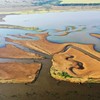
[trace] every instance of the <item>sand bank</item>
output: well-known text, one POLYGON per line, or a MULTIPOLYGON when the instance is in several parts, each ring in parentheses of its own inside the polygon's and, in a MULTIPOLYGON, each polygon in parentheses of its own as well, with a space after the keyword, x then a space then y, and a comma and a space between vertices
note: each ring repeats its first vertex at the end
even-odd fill
POLYGON ((49 42, 46 40, 46 36, 48 36, 47 32, 46 34, 28 34, 26 35, 33 36, 37 36, 41 39, 37 41, 29 40, 26 41, 22 40, 14 40, 6 38, 6 39, 8 42, 12 42, 20 44, 29 48, 34 49, 47 54, 52 55, 55 53, 56 53, 62 50, 62 47, 63 49, 65 45, 64 44, 62 45, 63 44, 58 44, 49 42))
POLYGON ((41 67, 41 64, 37 63, 32 63, 26 64, 28 63, 15 63, 11 62, 13 63, 0 63, 0 82, 3 83, 26 83, 31 82, 36 79, 37 74, 41 67))
POLYGON ((0 48, 0 58, 42 58, 42 57, 34 53, 27 52, 20 49, 10 44, 9 44, 7 45, 5 46, 7 47, 0 48))
POLYGON ((100 38, 100 34, 96 34, 92 33, 90 35, 97 38, 100 38))
POLYGON ((52 59, 53 64, 50 71, 51 72, 51 76, 59 80, 70 81, 70 82, 81 83, 88 82, 93 83, 91 82, 97 83, 95 82, 100 82, 100 69, 99 64, 100 66, 100 61, 97 61, 99 60, 92 58, 94 57, 90 57, 89 55, 84 54, 84 52, 80 50, 78 50, 72 47, 70 47, 66 52, 55 54, 53 57, 53 61, 52 59))
MULTIPOLYGON (((7 38, 5 39, 9 42, 12 42, 20 44, 29 48, 37 50, 43 52, 47 54, 52 55, 61 51, 67 46, 71 46, 71 45, 82 49, 86 51, 91 53, 92 54, 98 56, 96 57, 100 57, 100 53, 94 50, 93 45, 94 44, 85 44, 71 43, 67 43, 59 44, 51 42, 49 42, 46 38, 48 35, 48 33, 38 34, 34 34, 28 33, 30 34, 26 34, 27 37, 27 35, 30 36, 34 36, 32 37, 36 36, 40 38, 39 39, 38 41, 26 40, 28 41, 20 40, 14 40, 7 38)), ((20 36, 15 36, 18 37, 22 37, 20 36)))

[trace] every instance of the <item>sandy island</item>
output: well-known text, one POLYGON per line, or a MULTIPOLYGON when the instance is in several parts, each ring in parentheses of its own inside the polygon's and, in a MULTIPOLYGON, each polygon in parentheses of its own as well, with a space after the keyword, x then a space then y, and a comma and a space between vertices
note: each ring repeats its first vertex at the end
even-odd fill
POLYGON ((62 47, 63 49, 65 45, 63 44, 64 45, 60 44, 52 43, 47 41, 46 38, 48 35, 47 33, 42 33, 44 34, 26 34, 29 36, 34 36, 32 37, 37 36, 41 39, 37 41, 29 40, 26 41, 22 40, 15 40, 8 38, 6 38, 6 41, 20 44, 21 45, 25 46, 29 48, 34 49, 47 54, 51 55, 58 52, 62 50, 62 47))
POLYGON ((75 49, 76 48, 70 47, 66 52, 60 53, 54 55, 53 58, 52 62, 53 64, 50 71, 51 72, 51 76, 55 78, 56 79, 61 80, 68 81, 76 83, 81 83, 88 82, 93 83, 91 82, 96 83, 100 83, 100 58, 96 59, 93 59, 95 58, 88 56, 90 55, 86 55, 83 51, 75 49))
POLYGON ((3 83, 24 83, 33 82, 31 81, 35 80, 36 77, 41 67, 41 64, 37 63, 28 63, 30 64, 24 63, 15 63, 11 62, 13 63, 0 63, 0 82, 3 83))
POLYGON ((37 54, 24 51, 10 44, 9 44, 7 45, 5 46, 7 47, 0 48, 0 58, 41 58, 43 57, 37 54))
POLYGON ((90 35, 97 38, 100 38, 100 34, 96 34, 92 33, 90 35))

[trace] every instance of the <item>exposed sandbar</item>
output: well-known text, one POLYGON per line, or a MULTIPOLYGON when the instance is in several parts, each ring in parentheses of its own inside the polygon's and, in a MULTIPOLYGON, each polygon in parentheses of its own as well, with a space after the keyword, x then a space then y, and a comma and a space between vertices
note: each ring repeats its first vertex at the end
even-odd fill
POLYGON ((16 47, 10 44, 7 44, 9 45, 5 45, 7 46, 5 47, 0 48, 0 58, 43 58, 37 54, 33 53, 27 52, 16 47))
POLYGON ((21 40, 14 40, 6 38, 6 40, 12 42, 20 44, 29 48, 37 50, 45 53, 51 55, 58 52, 62 50, 62 47, 63 49, 65 45, 64 44, 62 45, 63 44, 58 44, 49 42, 46 40, 46 36, 48 36, 47 32, 46 34, 27 34, 30 36, 34 35, 32 36, 38 36, 40 39, 38 41, 28 40, 27 41, 21 40))
POLYGON ((92 33, 90 35, 97 38, 100 38, 100 34, 96 34, 92 33))
POLYGON ((41 64, 37 63, 28 63, 30 64, 24 63, 0 63, 0 83, 26 83, 34 81, 37 75, 37 74, 39 71, 41 67, 41 64))
POLYGON ((88 55, 84 54, 84 52, 76 49, 72 47, 70 48, 65 52, 56 54, 53 57, 53 61, 52 59, 53 64, 50 71, 51 72, 51 76, 59 80, 69 81, 72 82, 78 83, 91 82, 89 83, 93 82, 96 83, 100 82, 100 61, 97 61, 99 60, 93 58, 88 55))
MULTIPOLYGON (((51 42, 50 42, 45 38, 49 35, 47 33, 39 34, 33 34, 29 33, 31 34, 26 34, 26 36, 34 36, 32 37, 36 36, 39 37, 39 40, 35 41, 31 40, 23 41, 25 40, 14 40, 7 38, 5 39, 8 41, 20 44, 29 48, 37 50, 41 52, 43 52, 47 54, 52 55, 61 51, 66 47, 64 46, 68 46, 71 45, 82 49, 93 54, 93 55, 97 55, 95 56, 100 57, 100 53, 94 50, 93 45, 94 44, 85 44, 71 43, 67 43, 59 44, 51 42)), ((20 37, 22 36, 18 36, 16 37, 20 37)))

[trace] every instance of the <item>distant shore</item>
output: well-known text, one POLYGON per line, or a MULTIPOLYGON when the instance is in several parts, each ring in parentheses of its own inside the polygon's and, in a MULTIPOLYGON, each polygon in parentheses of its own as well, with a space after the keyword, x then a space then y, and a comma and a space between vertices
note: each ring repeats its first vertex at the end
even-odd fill
POLYGON ((100 10, 100 6, 53 6, 49 8, 48 6, 20 6, 16 7, 18 6, 14 7, 13 6, 11 7, 2 7, 1 5, 0 10, 0 21, 3 21, 3 19, 6 15, 21 14, 30 14, 41 13, 56 12, 71 11, 94 11, 92 10, 96 11, 94 10, 99 11, 100 10))
POLYGON ((88 10, 100 10, 100 5, 96 5, 98 6, 49 6, 51 7, 47 6, 17 6, 13 7, 15 6, 7 7, 2 7, 1 5, 0 10, 0 14, 9 13, 19 12, 20 11, 21 12, 26 11, 30 11, 30 10, 38 13, 39 12, 44 11, 48 12, 51 11, 49 12, 54 11, 75 11, 88 10))

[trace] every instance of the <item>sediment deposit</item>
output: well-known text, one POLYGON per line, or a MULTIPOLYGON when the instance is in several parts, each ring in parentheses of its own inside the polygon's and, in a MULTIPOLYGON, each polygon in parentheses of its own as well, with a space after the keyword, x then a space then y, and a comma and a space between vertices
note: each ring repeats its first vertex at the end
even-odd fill
POLYGON ((91 82, 89 83, 94 82, 94 83, 98 82, 96 83, 100 82, 100 58, 96 59, 92 57, 90 57, 89 53, 87 56, 83 51, 79 50, 78 50, 72 47, 71 46, 68 50, 62 53, 55 54, 53 57, 53 61, 52 59, 53 64, 50 71, 51 72, 51 76, 59 80, 69 81, 72 82, 78 83, 91 82))
POLYGON ((13 62, 9 63, 0 63, 0 82, 3 83, 24 83, 33 82, 31 81, 35 80, 36 77, 41 67, 41 64, 37 63, 27 63, 29 64, 25 63, 16 63, 13 62))
POLYGON ((0 58, 43 58, 37 54, 29 52, 27 52, 16 47, 10 44, 7 44, 9 45, 5 45, 7 46, 5 47, 0 48, 0 58))

